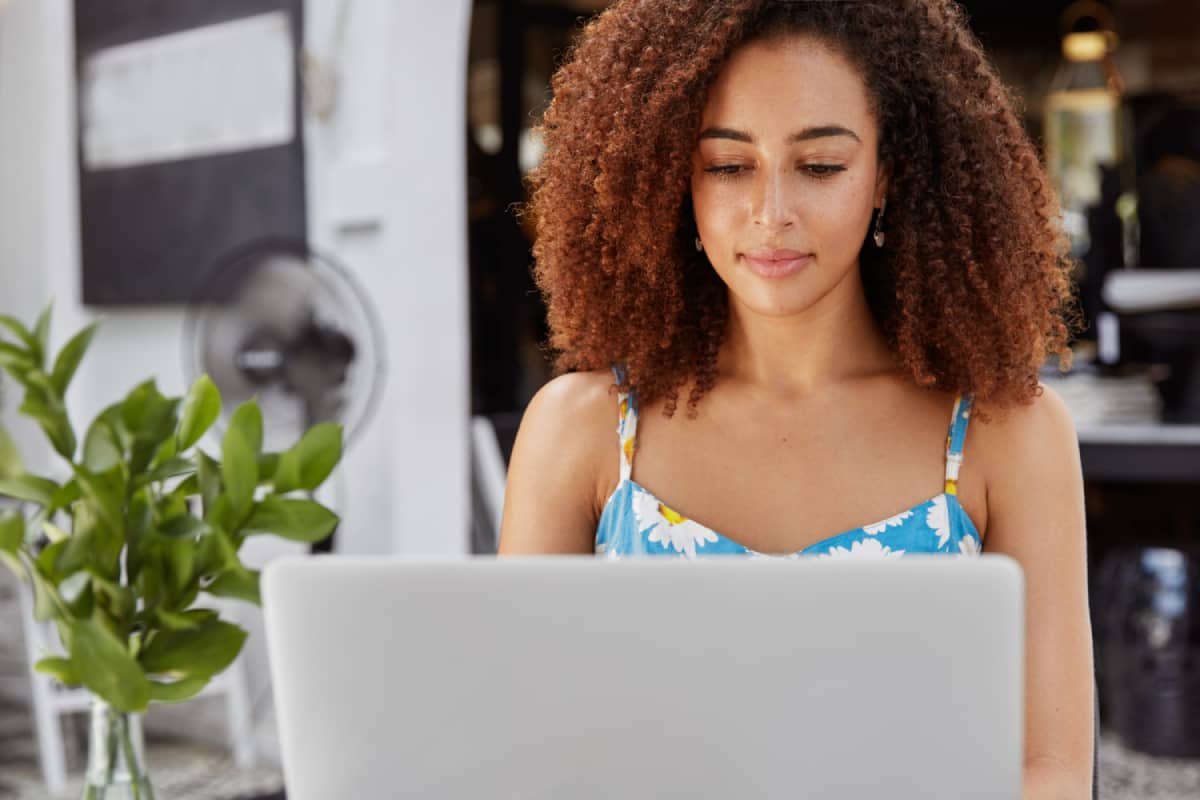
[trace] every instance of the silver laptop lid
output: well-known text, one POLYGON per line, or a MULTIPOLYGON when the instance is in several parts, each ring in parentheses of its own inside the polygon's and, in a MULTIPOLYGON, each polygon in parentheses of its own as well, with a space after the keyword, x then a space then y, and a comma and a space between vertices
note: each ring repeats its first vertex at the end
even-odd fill
POLYGON ((922 798, 1011 798, 1020 796, 1023 710, 1023 578, 1015 561, 992 555, 974 559, 919 555, 890 562, 728 559, 607 561, 583 556, 442 561, 329 557, 280 560, 268 566, 262 587, 288 800, 347 798, 922 798))

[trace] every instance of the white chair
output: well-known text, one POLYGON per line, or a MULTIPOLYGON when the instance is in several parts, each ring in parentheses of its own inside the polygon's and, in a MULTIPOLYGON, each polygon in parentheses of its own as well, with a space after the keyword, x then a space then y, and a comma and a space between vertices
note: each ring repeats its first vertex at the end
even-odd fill
POLYGON ((471 421, 471 476, 474 514, 473 529, 473 551, 479 553, 494 553, 498 545, 501 520, 503 510, 507 468, 492 421, 485 416, 474 416, 471 421))
MULTIPOLYGON (((34 617, 32 592, 28 584, 21 581, 18 592, 24 630, 24 637, 32 684, 31 703, 37 738, 40 764, 47 790, 52 796, 62 793, 67 782, 66 755, 61 717, 67 714, 89 711, 91 694, 84 688, 66 688, 49 676, 33 670, 33 664, 45 656, 65 651, 53 625, 36 621, 34 617)), ((239 657, 228 669, 210 683, 197 697, 224 695, 226 704, 228 733, 234 760, 239 767, 246 768, 254 765, 256 756, 251 703, 243 659, 239 657)), ((236 617, 235 605, 215 598, 207 598, 204 606, 218 609, 224 619, 236 617)))

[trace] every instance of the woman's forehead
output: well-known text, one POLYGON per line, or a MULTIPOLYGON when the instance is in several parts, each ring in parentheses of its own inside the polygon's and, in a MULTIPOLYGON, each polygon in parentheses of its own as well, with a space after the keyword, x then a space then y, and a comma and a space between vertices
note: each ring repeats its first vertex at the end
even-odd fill
POLYGON ((863 134, 874 128, 868 92, 860 72, 846 57, 820 40, 805 35, 754 42, 737 49, 727 62, 710 88, 703 115, 703 127, 718 125, 749 131, 757 137, 789 136, 794 131, 817 125, 839 124, 863 134))

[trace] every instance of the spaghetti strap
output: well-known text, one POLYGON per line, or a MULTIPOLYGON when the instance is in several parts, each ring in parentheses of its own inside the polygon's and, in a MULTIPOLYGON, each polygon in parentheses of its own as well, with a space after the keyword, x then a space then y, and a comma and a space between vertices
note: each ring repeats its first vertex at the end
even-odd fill
MULTIPOLYGON (((624 483, 630 479, 632 471, 632 463, 637 442, 636 437, 638 415, 635 392, 632 388, 627 392, 618 390, 619 423, 617 429, 620 447, 620 482, 624 483)), ((624 381, 624 373, 621 367, 613 367, 613 372, 618 386, 624 381)))
POLYGON ((960 395, 956 400, 952 414, 950 429, 947 437, 946 456, 945 494, 957 495, 957 484, 962 463, 965 438, 969 422, 970 411, 972 400, 969 395, 960 395))

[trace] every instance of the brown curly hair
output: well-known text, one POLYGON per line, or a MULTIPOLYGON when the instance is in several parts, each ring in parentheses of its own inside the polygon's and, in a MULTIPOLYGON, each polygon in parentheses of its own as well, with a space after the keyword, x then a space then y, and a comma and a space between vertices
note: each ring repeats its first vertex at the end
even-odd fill
POLYGON ((727 289, 692 242, 696 232, 689 195, 692 158, 707 90, 735 48, 752 41, 795 34, 811 34, 847 56, 863 76, 880 131, 879 159, 890 171, 886 249, 863 247, 859 262, 868 302, 892 348, 917 385, 970 395, 1000 408, 1028 401, 1038 393, 1037 372, 1050 352, 1069 362, 1069 340, 1076 312, 1057 200, 1009 96, 953 0, 853 0, 840 2, 764 0, 620 0, 586 25, 552 80, 553 98, 539 128, 547 149, 539 167, 530 175, 531 201, 523 211, 536 215, 535 277, 548 305, 549 341, 559 372, 625 366, 624 386, 636 386, 643 403, 665 396, 667 416, 675 412, 679 390, 692 377, 689 412, 715 383, 717 355, 727 321, 727 289))

